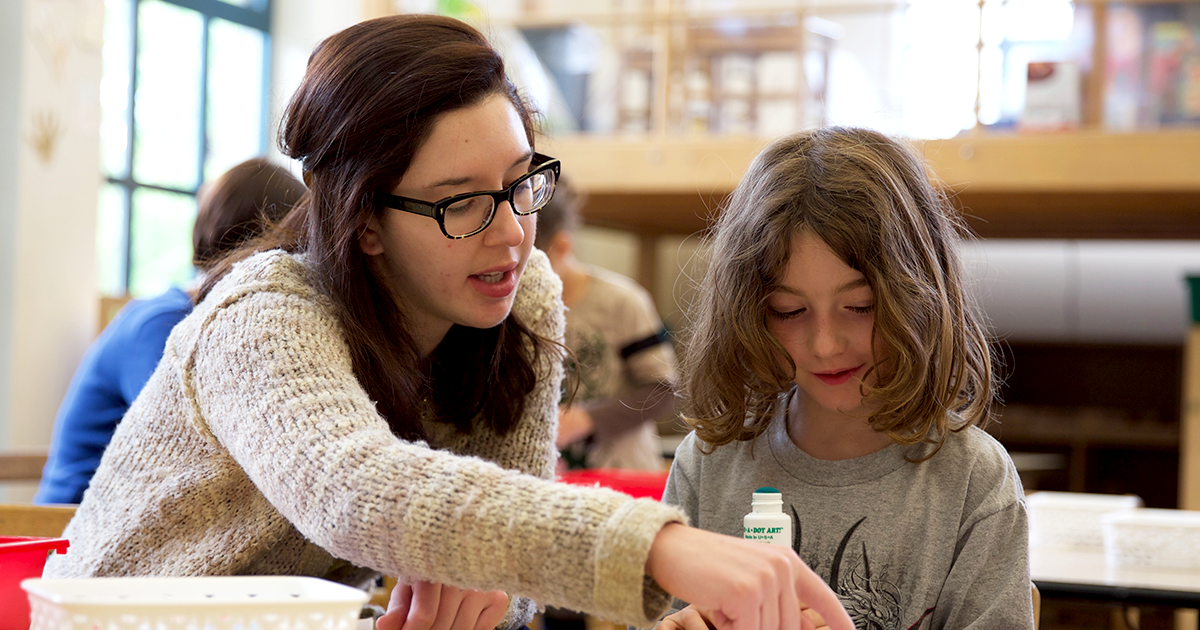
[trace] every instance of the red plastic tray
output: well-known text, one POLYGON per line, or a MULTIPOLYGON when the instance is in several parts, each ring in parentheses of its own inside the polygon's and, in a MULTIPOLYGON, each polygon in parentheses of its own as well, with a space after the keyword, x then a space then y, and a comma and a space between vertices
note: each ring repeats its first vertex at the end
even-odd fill
POLYGON ((559 476, 559 481, 575 485, 589 486, 598 485, 625 493, 638 498, 649 498, 661 501, 668 475, 668 471, 647 471, 607 468, 600 469, 583 469, 566 471, 559 476))
POLYGON ((0 630, 27 630, 30 626, 30 613, 28 597, 19 585, 23 579, 41 577, 46 560, 49 552, 63 553, 70 546, 66 538, 10 537, 0 536, 0 601, 7 602, 0 610, 0 630))

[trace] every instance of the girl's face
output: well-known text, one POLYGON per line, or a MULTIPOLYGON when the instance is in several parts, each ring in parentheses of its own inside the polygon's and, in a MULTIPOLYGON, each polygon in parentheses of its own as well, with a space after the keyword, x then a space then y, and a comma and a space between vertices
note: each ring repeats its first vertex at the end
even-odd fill
POLYGON ((863 416, 863 397, 859 389, 864 377, 873 385, 876 354, 873 342, 874 296, 864 275, 848 266, 818 237, 807 230, 793 236, 788 265, 779 287, 767 300, 767 329, 786 350, 797 367, 793 380, 806 394, 806 403, 833 412, 863 416))
MULTIPOLYGON (((460 240, 447 239, 435 219, 389 208, 370 221, 359 243, 371 260, 372 269, 388 286, 407 317, 422 355, 432 351, 454 323, 477 328, 495 327, 507 317, 534 240, 536 215, 517 216, 506 202, 497 207, 493 222, 482 232, 460 240)), ((432 202, 461 193, 503 189, 529 171, 532 153, 522 122, 511 102, 504 95, 494 95, 474 106, 447 112, 434 124, 430 138, 416 151, 411 164, 392 194, 432 202)))

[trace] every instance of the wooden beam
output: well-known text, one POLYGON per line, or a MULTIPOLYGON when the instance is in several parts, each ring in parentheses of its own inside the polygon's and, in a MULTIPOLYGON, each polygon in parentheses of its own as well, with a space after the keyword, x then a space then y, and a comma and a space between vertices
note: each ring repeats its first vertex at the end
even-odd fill
POLYGON ((37 481, 41 479, 43 469, 47 460, 47 450, 0 452, 0 481, 37 481))

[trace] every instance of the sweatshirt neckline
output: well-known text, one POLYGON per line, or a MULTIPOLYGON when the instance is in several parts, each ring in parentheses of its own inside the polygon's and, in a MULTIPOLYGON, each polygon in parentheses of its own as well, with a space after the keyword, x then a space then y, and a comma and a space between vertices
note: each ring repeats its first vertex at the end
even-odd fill
POLYGON ((905 458, 913 447, 896 444, 892 444, 876 452, 860 457, 843 460, 823 460, 812 456, 802 450, 793 443, 787 433, 787 419, 788 397, 783 397, 767 432, 769 449, 778 465, 802 483, 817 486, 840 487, 856 485, 878 479, 909 463, 905 458))

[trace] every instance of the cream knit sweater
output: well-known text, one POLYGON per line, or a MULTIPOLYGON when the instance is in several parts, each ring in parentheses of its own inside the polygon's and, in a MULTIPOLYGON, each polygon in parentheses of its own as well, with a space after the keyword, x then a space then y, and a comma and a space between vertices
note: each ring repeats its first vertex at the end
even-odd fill
MULTIPOLYGON (((663 524, 686 519, 677 509, 610 491, 552 483, 561 364, 547 356, 537 368, 541 377, 516 428, 503 438, 484 428, 463 436, 447 425, 426 426, 432 445, 396 439, 353 374, 349 351, 328 300, 313 287, 302 257, 275 251, 258 254, 237 265, 171 334, 161 363, 117 429, 83 501, 64 534, 72 543, 67 555, 51 557, 46 577, 161 575, 309 575, 360 585, 378 572, 478 589, 503 589, 514 598, 504 625, 525 624, 534 612, 529 601, 581 610, 621 623, 645 626, 667 609, 669 597, 643 573, 649 547, 663 524)), ((543 254, 535 250, 523 275, 513 309, 531 329, 549 339, 563 339, 561 286, 543 254)))

